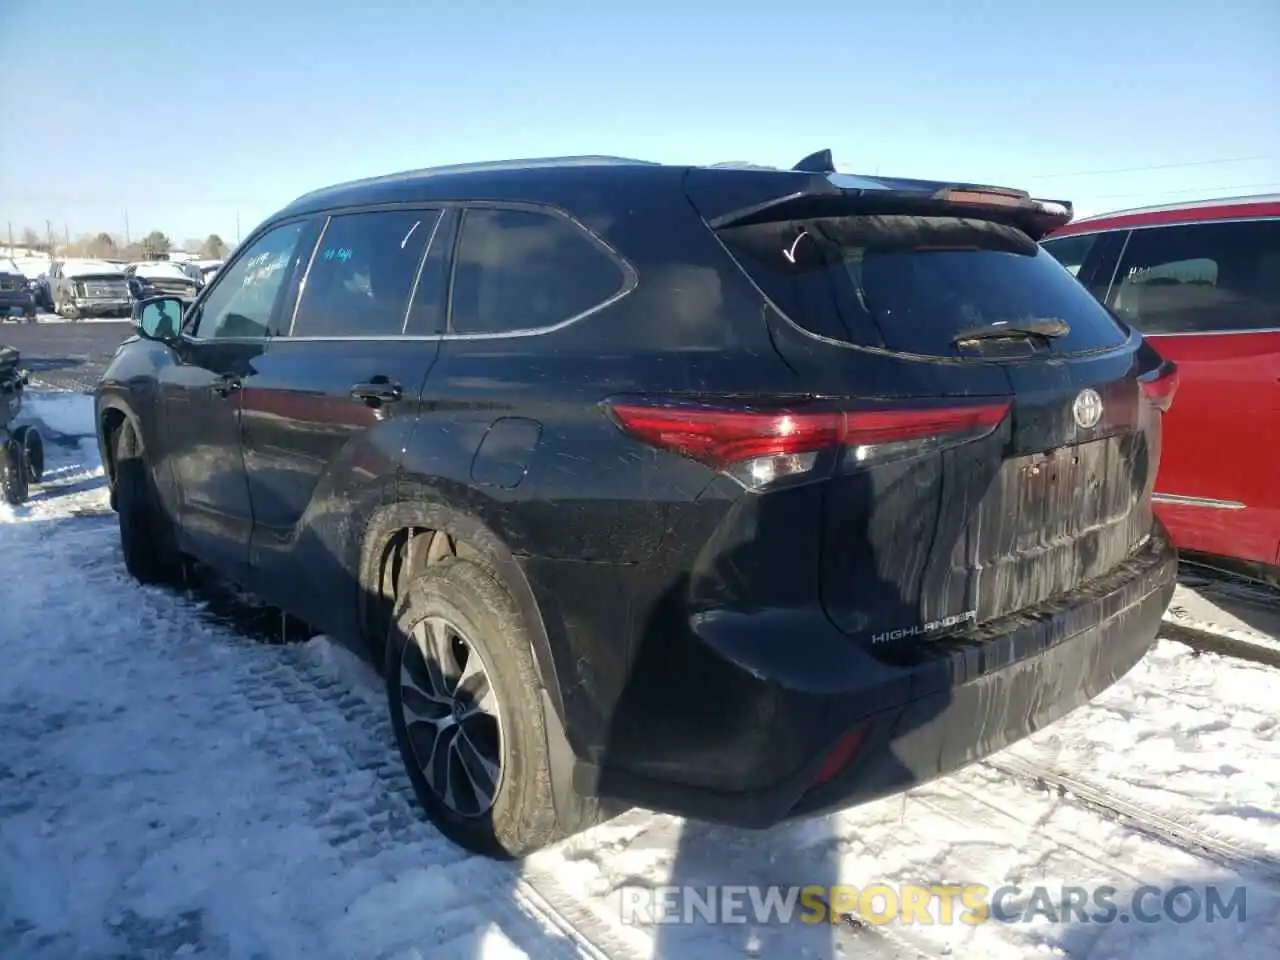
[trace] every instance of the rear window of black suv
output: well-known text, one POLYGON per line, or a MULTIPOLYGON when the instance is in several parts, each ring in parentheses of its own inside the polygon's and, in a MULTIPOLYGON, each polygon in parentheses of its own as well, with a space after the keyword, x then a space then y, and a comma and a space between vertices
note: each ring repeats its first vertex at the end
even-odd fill
POLYGON ((912 354, 956 358, 978 356, 971 348, 962 349, 953 342, 959 333, 992 325, 1063 320, 1070 330, 1052 341, 1049 348, 1054 355, 1097 351, 1122 345, 1127 333, 1074 277, 1025 233, 1013 227, 970 218, 905 215, 860 215, 731 226, 717 231, 732 254, 761 289, 792 321, 813 333, 842 342, 912 354))

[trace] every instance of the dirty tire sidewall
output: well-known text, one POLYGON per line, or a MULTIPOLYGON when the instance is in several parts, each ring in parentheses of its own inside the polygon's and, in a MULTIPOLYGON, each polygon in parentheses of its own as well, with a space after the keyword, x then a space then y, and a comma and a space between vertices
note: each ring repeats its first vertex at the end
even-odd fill
POLYGON ((119 431, 116 450, 116 475, 115 484, 121 546, 127 571, 140 582, 149 584, 170 583, 176 581, 180 574, 180 559, 172 545, 172 537, 159 503, 150 469, 141 450, 132 426, 126 423, 119 431))
POLYGON ((4 444, 0 454, 0 494, 8 504, 15 506, 25 503, 29 495, 29 483, 28 470, 21 442, 14 438, 10 438, 4 444))
POLYGON ((507 590, 479 566, 464 560, 452 558, 435 565, 413 581, 398 604, 386 645, 385 680, 392 723, 401 756, 419 801, 438 828, 454 842, 474 852, 502 859, 520 858, 561 839, 567 834, 558 825, 551 786, 547 739, 541 707, 542 697, 528 633, 517 606, 507 590), (449 809, 433 792, 420 769, 407 734, 400 698, 400 668, 402 653, 417 624, 429 616, 441 616, 455 624, 478 650, 497 698, 502 722, 501 752, 502 766, 501 783, 492 808, 482 817, 466 818, 449 809))
POLYGON ((24 452, 29 483, 34 484, 39 483, 42 479, 45 466, 45 453, 43 437, 35 426, 25 425, 13 431, 14 438, 20 442, 24 452))

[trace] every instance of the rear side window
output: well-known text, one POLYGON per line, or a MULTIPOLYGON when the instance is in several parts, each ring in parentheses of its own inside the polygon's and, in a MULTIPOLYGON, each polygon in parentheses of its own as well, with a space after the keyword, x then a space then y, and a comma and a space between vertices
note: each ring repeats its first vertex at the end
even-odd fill
POLYGON ((324 230, 307 274, 290 335, 296 337, 356 337, 391 336, 403 334, 409 300, 423 257, 439 217, 439 210, 391 210, 333 216, 324 230))
POLYGON ((1070 332, 1052 341, 1052 353, 1063 354, 1110 348, 1123 343, 1127 335, 1090 293, 1049 253, 1019 229, 968 218, 900 215, 866 215, 759 224, 725 229, 719 234, 750 276, 794 322, 816 334, 851 343, 931 356, 973 356, 952 343, 959 333, 993 324, 1065 320, 1070 332))
POLYGON ((450 305, 451 331, 459 334, 500 333, 549 327, 589 311, 622 291, 626 276, 614 258, 584 230, 566 218, 551 214, 524 210, 474 208, 464 211, 455 258, 450 305))
POLYGON ((1112 308, 1134 327, 1148 334, 1192 333, 1270 329, 1280 328, 1280 220, 1193 224, 1132 230, 1112 293, 1112 308))

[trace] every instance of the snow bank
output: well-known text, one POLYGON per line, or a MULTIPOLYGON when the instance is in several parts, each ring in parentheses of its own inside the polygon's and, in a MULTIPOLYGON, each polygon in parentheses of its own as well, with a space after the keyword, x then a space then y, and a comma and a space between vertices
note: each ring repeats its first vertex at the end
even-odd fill
POLYGON ((69 437, 91 437, 95 436, 94 411, 94 398, 90 395, 70 392, 64 393, 41 392, 27 394, 23 400, 22 419, 28 422, 37 422, 42 431, 69 437))

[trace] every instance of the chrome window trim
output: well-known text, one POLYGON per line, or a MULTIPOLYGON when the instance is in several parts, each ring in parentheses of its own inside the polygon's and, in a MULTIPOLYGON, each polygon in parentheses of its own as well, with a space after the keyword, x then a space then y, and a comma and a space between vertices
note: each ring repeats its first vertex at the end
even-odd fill
POLYGON ((1245 503, 1239 501, 1226 500, 1171 494, 1153 493, 1152 502, 1230 510, 1239 510, 1247 508, 1245 503))
MULTIPOLYGON (((1236 223, 1280 221, 1280 216, 1254 216, 1241 218, 1196 220, 1129 227, 1115 227, 1069 235, 1057 239, 1069 239, 1073 237, 1099 234, 1125 232, 1125 240, 1116 258, 1112 275, 1107 287, 1104 302, 1110 308, 1118 274, 1134 231, 1142 229, 1236 223)), ((1280 327, 1223 329, 1141 334, 1144 338, 1159 337, 1217 336, 1228 335, 1271 334, 1280 333, 1280 327)))
MULTIPOLYGON (((217 342, 238 343, 264 343, 274 340, 288 340, 294 342, 460 342, 498 340, 540 336, 560 331, 610 307, 632 292, 638 285, 638 273, 628 259, 569 213, 549 204, 515 201, 468 201, 448 200, 432 204, 422 203, 422 209, 437 209, 439 213, 428 248, 450 208, 459 208, 462 215, 467 208, 527 210, 562 217, 579 229, 618 266, 624 277, 618 291, 606 300, 580 313, 548 326, 496 332, 458 334, 454 333, 328 336, 294 336, 227 338, 195 338, 184 332, 179 336, 183 341, 194 344, 217 342)), ((324 232, 333 216, 361 210, 344 211, 336 207, 331 213, 321 211, 298 218, 304 220, 310 217, 325 216, 326 220, 312 252, 312 261, 324 232)), ((425 252, 415 281, 414 294, 426 261, 425 252)), ((304 288, 300 285, 290 329, 304 288)), ((412 205, 404 204, 389 204, 381 209, 397 209, 412 205)), ((405 328, 413 301, 412 294, 406 309, 405 328)), ((456 240, 461 238, 463 223, 460 215, 456 240)), ((450 292, 456 260, 451 263, 449 286, 450 292)), ((275 226, 283 226, 292 221, 283 221, 275 226)), ((446 303, 446 322, 450 320, 446 303)), ((308 276, 311 264, 309 260, 307 271, 308 276)))
POLYGON ((1121 247, 1116 256, 1113 266, 1113 270, 1108 282, 1104 297, 1103 303, 1110 307, 1112 298, 1112 292, 1115 288, 1117 278, 1120 264, 1123 262, 1132 234, 1132 230, 1126 230, 1124 240, 1121 247))
POLYGON ((1267 328, 1214 330, 1208 331, 1181 331, 1177 332, 1144 334, 1146 338, 1163 337, 1180 337, 1195 336, 1199 337, 1210 336, 1228 336, 1258 334, 1280 334, 1280 328, 1274 327, 1267 328))
POLYGON ((475 341, 537 336, 556 332, 595 314, 619 301, 638 286, 638 273, 628 259, 570 213, 550 204, 514 201, 475 201, 457 203, 460 209, 447 288, 449 296, 446 306, 445 320, 446 332, 432 339, 475 341), (547 326, 504 331, 460 334, 447 332, 453 323, 452 291, 458 263, 456 254, 464 235, 466 215, 470 209, 515 210, 553 216, 566 220, 607 256, 622 272, 622 282, 618 290, 604 301, 578 314, 547 326))
POLYGON ((435 220, 431 227, 431 232, 420 259, 405 305, 400 337, 406 336, 408 323, 420 283, 439 231, 447 212, 443 207, 434 208, 435 220))
MULTIPOLYGON (((297 314, 305 291, 311 270, 325 235, 333 219, 332 215, 326 215, 325 220, 318 234, 296 293, 290 319, 289 332, 286 336, 290 334, 296 323, 297 314)), ((266 339, 273 339, 269 335, 266 339)))
POLYGON ((1255 215, 1223 218, 1193 218, 1186 220, 1176 220, 1158 223, 1129 225, 1116 224, 1109 226, 1100 226, 1096 229, 1076 231, 1060 236, 1045 237, 1040 243, 1046 243, 1056 240, 1065 240, 1077 237, 1117 232, 1168 228, 1173 227, 1273 221, 1280 220, 1280 216, 1270 215, 1255 215))
MULTIPOLYGON (((224 262, 213 284, 207 285, 199 291, 196 298, 192 302, 192 308, 202 307, 211 289, 215 289, 225 276, 227 267, 239 262, 240 258, 246 255, 252 243, 275 230, 296 223, 305 225, 307 221, 323 216, 328 218, 328 214, 315 213, 298 215, 281 220, 277 222, 264 224, 236 249, 237 256, 224 262)), ((255 337, 199 337, 191 334, 184 329, 179 333, 179 340, 190 345, 198 345, 212 343, 265 343, 273 338, 269 336, 255 337)), ((311 256, 320 244, 318 235, 311 256)), ((183 326, 187 321, 184 316, 183 326)), ((297 302, 295 297, 295 312, 297 302)))

